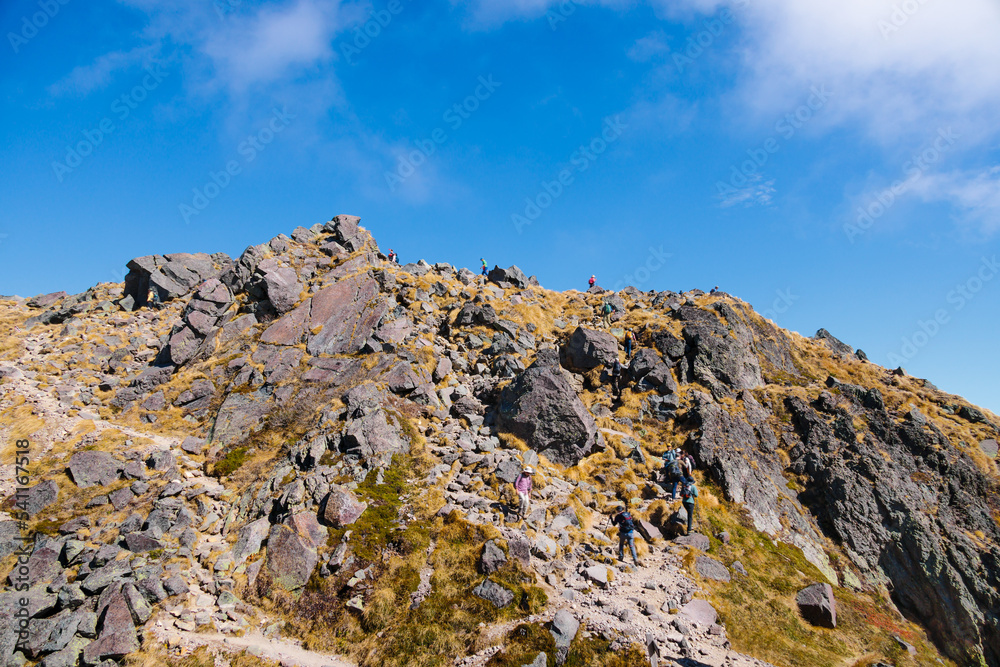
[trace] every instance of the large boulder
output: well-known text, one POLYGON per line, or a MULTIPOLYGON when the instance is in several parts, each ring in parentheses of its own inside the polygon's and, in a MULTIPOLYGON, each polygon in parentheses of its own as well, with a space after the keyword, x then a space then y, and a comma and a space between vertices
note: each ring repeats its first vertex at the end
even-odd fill
POLYGON ((265 343, 290 346, 306 341, 308 353, 315 356, 320 355, 352 354, 360 352, 381 320, 389 310, 389 304, 379 294, 379 285, 370 274, 359 274, 336 283, 324 289, 273 323, 262 335, 261 341, 265 343))
POLYGON ((618 343, 612 334, 578 327, 562 350, 564 363, 569 370, 586 371, 601 366, 610 366, 618 357, 618 343))
POLYGON ((345 395, 344 400, 347 407, 347 423, 342 434, 340 447, 346 454, 360 458, 367 467, 385 467, 389 465, 394 454, 408 452, 410 447, 409 440, 404 437, 397 417, 383 408, 382 404, 387 398, 369 382, 351 390, 345 395))
POLYGON ((552 366, 533 366, 521 374, 502 392, 497 409, 497 425, 500 431, 509 432, 522 439, 534 450, 560 465, 573 465, 589 453, 598 441, 599 435, 595 420, 560 370, 552 366))
POLYGON ((360 502, 350 490, 338 485, 333 485, 330 491, 322 502, 321 515, 325 523, 335 528, 339 528, 353 524, 363 513, 367 508, 367 503, 360 502))
POLYGON ((492 539, 485 543, 479 562, 480 571, 484 574, 489 575, 495 572, 507 563, 507 558, 503 551, 492 539))
POLYGON ((814 340, 820 341, 826 344, 835 355, 844 358, 851 358, 854 354, 854 350, 851 346, 844 343, 832 335, 824 328, 820 328, 814 336, 814 340))
POLYGON ((506 270, 496 265, 488 274, 488 279, 503 288, 515 287, 523 289, 529 287, 529 281, 527 277, 517 266, 512 266, 506 270))
POLYGON ((132 614, 125 597, 120 590, 112 595, 103 613, 101 631, 97 640, 87 645, 83 653, 85 663, 93 665, 105 660, 119 660, 128 654, 139 650, 140 644, 132 614))
POLYGON ((123 465, 109 453, 97 451, 84 451, 73 454, 67 468, 70 476, 79 488, 86 488, 98 485, 105 486, 117 480, 123 465))
POLYGON ((796 601, 802 615, 809 623, 818 626, 830 628, 836 628, 836 603, 830 583, 816 583, 798 592, 796 601))
POLYGON ((268 538, 266 566, 273 582, 286 590, 294 592, 302 589, 308 582, 318 562, 317 547, 324 538, 325 530, 317 523, 314 515, 309 512, 288 517, 283 523, 272 526, 268 538))
POLYGON ((258 264, 257 271, 262 275, 268 299, 278 314, 284 314, 293 308, 298 300, 303 287, 295 270, 287 266, 281 265, 276 259, 268 258, 258 264))
POLYGON ((693 306, 682 306, 678 316, 685 321, 683 332, 687 345, 690 378, 707 386, 716 394, 727 396, 744 389, 753 389, 764 385, 760 363, 755 350, 753 330, 746 324, 741 314, 724 302, 718 302, 715 306, 721 316, 727 320, 725 324, 715 314, 693 306))

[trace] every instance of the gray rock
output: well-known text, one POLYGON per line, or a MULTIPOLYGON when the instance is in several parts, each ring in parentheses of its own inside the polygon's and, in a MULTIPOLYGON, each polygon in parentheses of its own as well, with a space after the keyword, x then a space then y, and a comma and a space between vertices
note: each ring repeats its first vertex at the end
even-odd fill
POLYGON ((568 648, 575 637, 580 627, 580 623, 573 614, 566 610, 559 610, 555 615, 550 625, 550 631, 554 639, 557 649, 562 648, 568 648))
POLYGON ((281 265, 274 259, 269 258, 261 261, 256 270, 263 274, 263 280, 268 298, 278 314, 283 314, 291 310, 298 301, 303 288, 294 269, 281 265))
POLYGON ((796 601, 803 618, 813 625, 830 628, 836 628, 836 602, 830 584, 822 583, 816 583, 798 592, 796 601))
POLYGON ((533 366, 514 379, 502 392, 497 409, 496 423, 499 430, 512 433, 523 440, 538 453, 561 465, 573 465, 590 452, 599 439, 596 422, 560 370, 549 366, 533 366))
POLYGON ((814 339, 825 343, 836 356, 843 358, 851 358, 854 354, 854 350, 851 346, 844 343, 832 335, 826 329, 820 328, 815 335, 814 339))
POLYGON ((98 485, 105 486, 117 480, 123 465, 110 454, 98 451, 81 451, 72 455, 68 467, 68 472, 73 481, 81 488, 87 488, 98 485))
POLYGON ((58 496, 58 485, 53 480, 46 480, 32 487, 28 488, 25 493, 18 493, 16 496, 16 502, 19 508, 23 511, 27 513, 29 517, 34 517, 47 507, 56 501, 58 496))
POLYGON ((520 667, 547 667, 547 656, 544 652, 540 652, 532 663, 523 665, 520 667))
POLYGON ((494 267, 488 274, 488 279, 501 287, 506 288, 512 287, 525 288, 529 287, 529 282, 527 276, 516 266, 512 266, 506 270, 499 267, 494 267))
POLYGON ((695 563, 695 570, 703 577, 717 581, 729 583, 731 576, 727 567, 720 562, 708 557, 702 556, 696 558, 695 563))
POLYGON ((492 603, 496 608, 503 608, 509 605, 513 601, 514 597, 513 592, 487 578, 472 590, 473 595, 492 603))
POLYGON ((354 494, 347 488, 337 485, 333 485, 330 491, 322 502, 321 515, 325 523, 336 528, 347 526, 358 520, 367 508, 367 503, 359 502, 354 494))
POLYGON ((291 516, 281 524, 276 524, 271 528, 268 539, 266 567, 272 579, 276 584, 289 591, 300 591, 308 582, 318 562, 317 545, 324 540, 326 531, 319 526, 314 515, 304 513, 291 516))
POLYGON ((485 543, 479 562, 479 569, 483 574, 490 575, 507 563, 507 558, 503 551, 492 539, 485 543))
POLYGON ((266 516, 246 525, 239 529, 236 543, 232 549, 234 566, 239 566, 249 557, 259 552, 271 529, 271 524, 266 516))
POLYGON ((701 625, 707 628, 716 623, 718 618, 716 610, 707 601, 696 599, 691 601, 682 607, 679 612, 679 617, 684 620, 701 625))
MULTIPOLYGON (((703 552, 708 552, 710 549, 710 541, 707 536, 697 533, 692 533, 691 535, 681 536, 674 539, 674 543, 695 548, 703 552)), ((686 522, 686 515, 684 518, 686 522)))
POLYGON ((585 371, 602 366, 610 366, 618 357, 618 343, 612 334, 578 327, 571 336, 567 344, 562 351, 563 361, 567 368, 574 371, 585 371))
POLYGON ((988 456, 992 458, 996 458, 998 454, 998 444, 996 439, 987 439, 980 442, 980 446, 983 452, 988 456))

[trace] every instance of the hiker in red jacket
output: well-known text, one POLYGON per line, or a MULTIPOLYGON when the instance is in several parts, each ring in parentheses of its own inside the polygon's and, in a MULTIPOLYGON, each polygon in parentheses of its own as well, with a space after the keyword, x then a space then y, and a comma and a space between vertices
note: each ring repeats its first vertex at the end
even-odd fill
POLYGON ((595 286, 596 282, 595 275, 592 275, 589 280, 589 287, 592 288, 595 286))

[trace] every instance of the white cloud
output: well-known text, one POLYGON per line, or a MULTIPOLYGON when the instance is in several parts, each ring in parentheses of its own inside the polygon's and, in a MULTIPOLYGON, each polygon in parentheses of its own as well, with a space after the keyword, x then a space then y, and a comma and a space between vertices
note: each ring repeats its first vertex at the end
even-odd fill
POLYGON ((987 233, 1000 231, 1000 165, 977 171, 961 170, 940 174, 929 175, 917 181, 912 188, 912 192, 926 202, 947 202, 964 213, 966 218, 978 224, 987 233))
POLYGON ((156 56, 159 49, 156 45, 145 45, 126 51, 117 51, 104 54, 88 65, 76 67, 63 79, 49 86, 48 91, 50 95, 57 96, 72 94, 84 95, 98 89, 102 89, 111 83, 117 73, 123 71, 140 64, 147 64, 156 56))
POLYGON ((754 206, 767 206, 771 204, 775 193, 775 180, 771 179, 766 182, 760 174, 754 174, 747 178, 749 184, 740 188, 727 187, 725 191, 718 194, 721 208, 728 208, 733 206, 742 205, 747 208, 754 206))
POLYGON ((670 51, 670 46, 667 44, 665 36, 662 31, 657 30, 637 40, 627 52, 627 56, 632 60, 638 62, 645 62, 651 60, 657 56, 670 51))

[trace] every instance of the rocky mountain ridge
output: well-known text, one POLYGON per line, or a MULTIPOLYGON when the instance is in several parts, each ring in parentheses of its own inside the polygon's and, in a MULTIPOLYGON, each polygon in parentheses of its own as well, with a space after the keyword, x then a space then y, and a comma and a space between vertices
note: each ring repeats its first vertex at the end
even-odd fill
MULTIPOLYGON (((248 249, 239 257, 178 254, 134 259, 124 284, 1 304, 0 426, 9 444, 22 437, 31 442, 30 489, 5 459, 0 486, 10 518, 0 522, 0 550, 16 582, 18 538, 28 529, 36 536, 27 565, 31 646, 19 645, 14 624, 0 638, 4 664, 93 665, 170 647, 198 645, 205 631, 290 637, 363 663, 442 664, 441 654, 457 664, 555 664, 756 664, 752 654, 780 664, 936 663, 938 652, 959 664, 1000 665, 1000 536, 994 416, 901 371, 881 369, 822 329, 813 340, 783 331, 730 295, 639 291, 550 293, 517 268, 494 268, 487 278, 444 264, 390 264, 356 217, 340 217, 248 249), (702 534, 664 541, 674 503, 664 502, 657 455, 682 444, 694 455, 706 493, 698 512, 702 534), (617 563, 603 517, 615 500, 625 501, 642 521, 641 568, 617 563), (820 581, 841 604, 839 630, 815 629, 792 587, 820 581), (620 401, 608 389, 605 367, 618 358, 623 325, 637 331, 638 345, 620 401), (753 642, 749 610, 763 601, 783 624, 788 647, 753 642), (511 484, 524 465, 538 466, 536 503, 523 521, 513 515, 511 484), (599 328, 594 312, 605 301, 616 307, 611 330, 599 328), (788 572, 765 582, 757 568, 786 568, 788 572), (449 632, 427 629, 451 621, 449 632)), ((14 619, 20 596, 0 593, 0 605, 14 619)))

